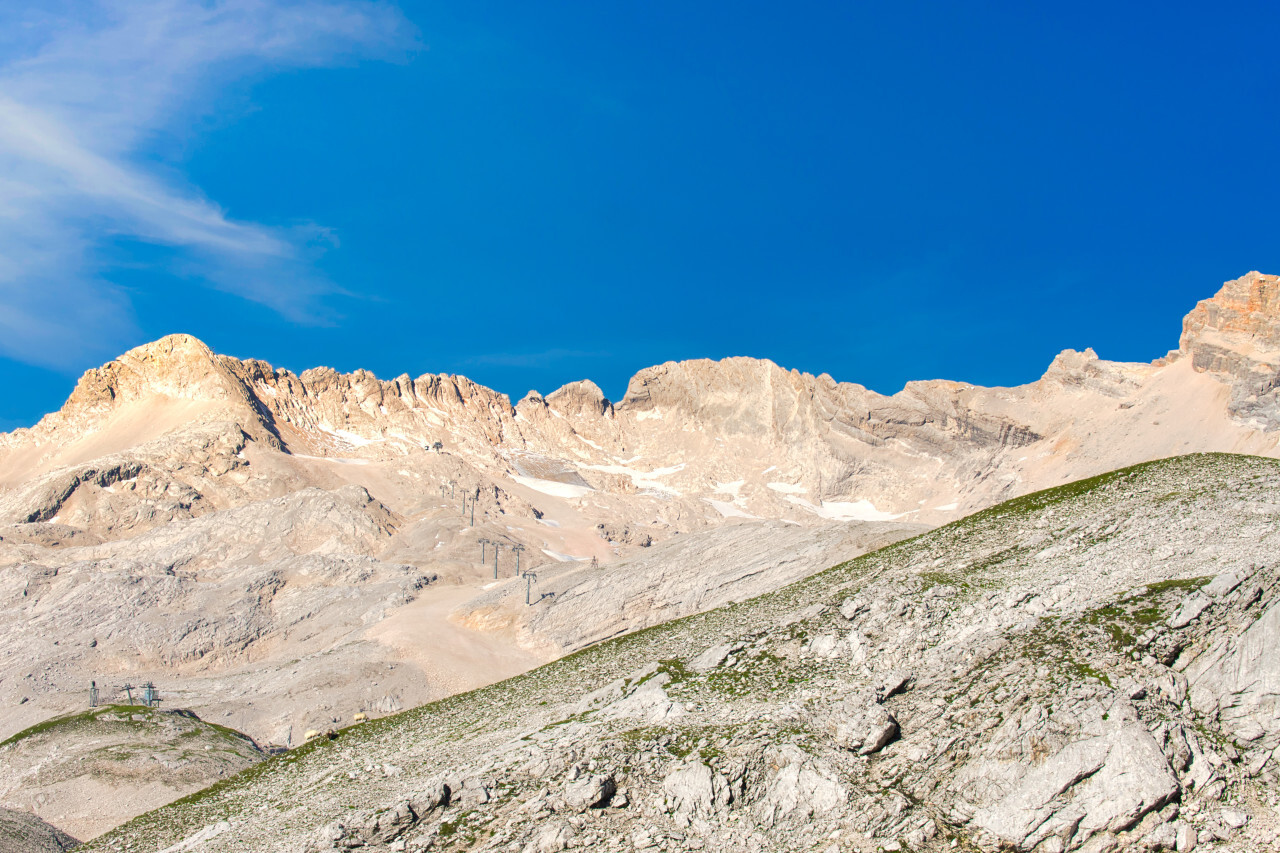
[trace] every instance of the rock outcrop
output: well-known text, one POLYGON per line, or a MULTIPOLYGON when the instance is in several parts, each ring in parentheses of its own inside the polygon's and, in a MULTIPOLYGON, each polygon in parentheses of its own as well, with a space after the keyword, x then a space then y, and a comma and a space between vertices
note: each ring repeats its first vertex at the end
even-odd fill
POLYGON ((1257 422, 1272 430, 1280 428, 1280 312, 1280 277, 1252 272, 1242 278, 1227 282, 1214 297, 1202 301, 1185 317, 1179 349, 1170 356, 1189 358, 1196 370, 1222 375, 1231 385, 1230 412, 1243 420, 1257 422))

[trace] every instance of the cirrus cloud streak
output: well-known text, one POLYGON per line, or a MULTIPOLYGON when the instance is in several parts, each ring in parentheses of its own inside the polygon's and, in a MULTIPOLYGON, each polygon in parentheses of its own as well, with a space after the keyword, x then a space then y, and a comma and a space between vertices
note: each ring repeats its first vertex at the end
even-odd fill
POLYGON ((77 368, 86 359, 109 354, 134 334, 130 293, 111 281, 110 249, 131 241, 159 248, 168 282, 179 287, 207 284, 268 306, 292 321, 313 322, 325 316, 324 296, 337 291, 314 267, 317 248, 334 242, 328 230, 316 224, 282 227, 237 220, 180 175, 161 165, 150 149, 156 136, 192 122, 231 80, 287 69, 328 66, 366 58, 400 60, 416 47, 413 29, 394 6, 362 0, 214 0, 147 0, 143 2, 70 3, 34 14, 0 12, 0 165, 0 356, 61 369, 77 368))

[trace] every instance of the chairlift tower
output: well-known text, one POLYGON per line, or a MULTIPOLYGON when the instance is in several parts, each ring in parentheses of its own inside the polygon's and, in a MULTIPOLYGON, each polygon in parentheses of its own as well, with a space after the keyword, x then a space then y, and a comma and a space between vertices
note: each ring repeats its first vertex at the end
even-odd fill
POLYGON ((486 538, 480 538, 478 541, 481 546, 482 550, 482 554, 481 565, 485 564, 487 561, 485 555, 486 551, 486 547, 490 542, 490 540, 486 538))
POLYGON ((96 681, 91 681, 91 685, 89 691, 89 706, 92 708, 97 707, 99 702, 99 690, 96 684, 96 681))
POLYGON ((525 545, 518 543, 510 546, 515 555, 515 576, 520 576, 520 555, 525 549, 525 545))
POLYGON ((500 549, 504 544, 495 540, 493 543, 494 549, 494 579, 498 580, 498 554, 500 549))
POLYGON ((525 571, 522 576, 526 579, 526 604, 527 606, 531 605, 531 584, 537 580, 537 574, 532 571, 525 571))

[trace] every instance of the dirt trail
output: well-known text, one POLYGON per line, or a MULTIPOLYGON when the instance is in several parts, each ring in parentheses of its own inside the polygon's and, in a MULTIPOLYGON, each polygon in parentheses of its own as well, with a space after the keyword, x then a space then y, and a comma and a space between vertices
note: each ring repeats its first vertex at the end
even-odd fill
POLYGON ((424 591, 418 600, 398 609, 393 615, 368 630, 366 637, 392 649, 400 659, 415 665, 423 671, 431 688, 432 698, 438 698, 490 684, 527 671, 550 660, 519 648, 506 631, 475 631, 455 622, 449 617, 454 608, 472 598, 490 584, 476 585, 444 586, 424 591))

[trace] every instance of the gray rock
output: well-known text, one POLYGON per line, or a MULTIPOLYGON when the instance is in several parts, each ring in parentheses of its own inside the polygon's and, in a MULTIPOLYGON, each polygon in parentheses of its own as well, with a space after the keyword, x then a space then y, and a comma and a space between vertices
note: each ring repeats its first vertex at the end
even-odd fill
POLYGON ((697 673, 706 673, 718 667, 731 654, 741 649, 741 645, 727 644, 720 644, 708 649, 689 662, 688 669, 697 673))
POLYGON ((686 817, 709 816, 728 807, 733 800, 733 795, 726 779, 701 762, 693 761, 681 765, 662 780, 662 788, 666 795, 670 809, 675 813, 686 817))
POLYGON ((644 720, 653 724, 659 723, 682 716, 685 712, 683 705, 671 699, 663 687, 671 681, 669 673, 662 672, 645 679, 637 685, 629 686, 629 693, 599 710, 600 715, 606 718, 628 717, 644 720))
POLYGON ((859 613, 865 612, 868 608, 867 603, 860 598, 851 598, 845 600, 840 606, 839 611, 846 620, 853 621, 859 613))
POLYGON ((856 697, 845 701, 833 711, 827 725, 827 731, 833 742, 840 747, 854 751, 861 755, 870 755, 880 750, 894 739, 899 733, 899 723, 888 710, 873 700, 862 697, 856 697))
POLYGON ((983 777, 1003 780, 991 790, 1008 791, 974 813, 973 824, 1007 844, 1029 850, 1051 835, 1065 836, 1081 843, 1097 833, 1115 833, 1132 827, 1147 813, 1164 805, 1177 795, 1179 787, 1159 746, 1131 712, 1112 710, 1110 723, 1105 734, 1072 742, 1037 766, 1001 766, 1000 762, 981 762, 962 773, 962 778, 981 789, 983 777))
POLYGON ((571 824, 566 823, 552 823, 543 827, 537 832, 533 841, 523 849, 528 853, 557 853, 572 846, 576 834, 571 824))
POLYGON ((58 853, 69 850, 80 844, 75 838, 45 822, 35 815, 0 807, 0 853, 58 853))
POLYGON ((877 701, 882 702, 906 689, 911 677, 910 675, 904 672, 895 670, 882 676, 876 685, 876 695, 877 701))
POLYGON ((1199 617, 1212 603, 1212 599, 1201 592, 1197 591, 1187 596, 1177 610, 1166 620, 1169 626, 1176 629, 1184 628, 1199 617))
POLYGON ((833 634, 821 634, 811 639, 806 645, 805 651, 817 658, 830 658, 840 655, 840 641, 833 634))
POLYGON ((1249 817, 1248 813, 1238 809, 1230 808, 1225 808, 1221 810, 1220 815, 1223 824, 1233 829, 1239 829, 1244 827, 1249 821, 1249 817))
POLYGON ((1280 655, 1275 654, 1280 645, 1280 603, 1271 605, 1239 638, 1221 644, 1195 660, 1187 669, 1192 706, 1201 713, 1220 720, 1222 725, 1235 736, 1266 749, 1280 747, 1280 655))
POLYGON ((848 798, 847 791, 824 764, 810 757, 794 747, 783 747, 777 751, 775 762, 782 766, 769 783, 763 795, 754 808, 763 825, 772 826, 785 819, 804 818, 829 812, 843 806, 848 798))
POLYGON ((1203 592, 1210 597, 1215 599, 1220 598, 1234 591, 1241 584, 1241 579, 1233 572, 1227 572, 1217 576, 1208 584, 1203 588, 1203 592))
POLYGON ((611 775, 597 774, 583 777, 567 785, 564 792, 564 800, 571 807, 582 810, 594 808, 602 808, 608 805, 616 790, 615 778, 611 775))
POLYGON ((1140 840, 1140 844, 1148 850, 1173 850, 1176 846, 1177 833, 1173 826, 1167 823, 1161 823, 1140 840))

